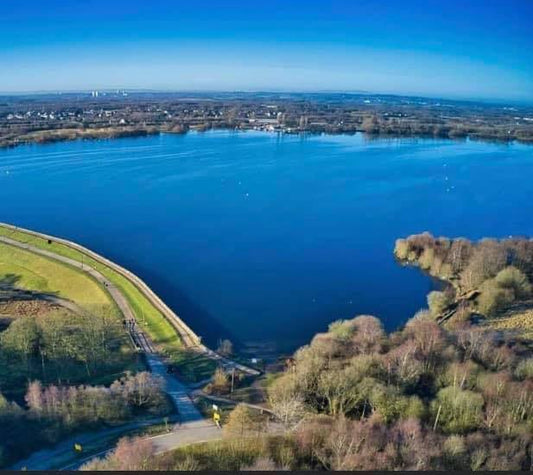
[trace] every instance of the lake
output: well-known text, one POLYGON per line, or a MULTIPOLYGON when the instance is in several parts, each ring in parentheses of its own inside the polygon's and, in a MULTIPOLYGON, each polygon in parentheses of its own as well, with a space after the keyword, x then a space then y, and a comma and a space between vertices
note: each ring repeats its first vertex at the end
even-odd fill
POLYGON ((99 141, 78 141, 0 150, 0 220, 74 240, 128 268, 145 280, 206 342, 214 346, 219 338, 228 338, 253 354, 270 355, 294 350, 334 320, 367 313, 380 317, 389 331, 397 328, 423 306, 432 282, 415 269, 400 267, 392 255, 395 239, 428 230, 434 234, 478 239, 486 236, 533 235, 533 148, 526 145, 425 139, 367 139, 363 136, 294 136, 252 132, 214 131, 210 132, 99 141))

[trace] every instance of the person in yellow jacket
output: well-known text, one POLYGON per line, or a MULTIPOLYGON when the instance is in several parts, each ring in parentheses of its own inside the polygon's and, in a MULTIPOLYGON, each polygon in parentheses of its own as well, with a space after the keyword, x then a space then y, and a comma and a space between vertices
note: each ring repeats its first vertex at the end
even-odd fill
POLYGON ((213 419, 218 428, 221 428, 220 422, 221 418, 220 413, 217 411, 216 410, 213 414, 213 419))

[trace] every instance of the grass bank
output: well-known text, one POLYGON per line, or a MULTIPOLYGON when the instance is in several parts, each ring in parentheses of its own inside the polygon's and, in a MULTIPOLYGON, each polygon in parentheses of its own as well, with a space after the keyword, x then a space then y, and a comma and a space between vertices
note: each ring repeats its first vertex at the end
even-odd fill
POLYGON ((110 280, 123 294, 127 299, 138 321, 144 325, 146 331, 155 343, 160 346, 166 352, 182 348, 181 342, 178 335, 172 326, 135 285, 119 273, 82 252, 64 244, 42 238, 19 230, 15 231, 0 224, 0 235, 34 246, 83 263, 97 270, 110 280))
POLYGON ((0 243, 0 281, 7 286, 51 294, 74 302, 81 306, 94 305, 113 305, 112 300, 102 287, 94 280, 87 275, 69 266, 25 250, 19 249, 4 243, 0 243))
POLYGON ((107 278, 118 288, 128 301, 139 323, 157 346, 161 354, 168 356, 173 365, 178 367, 181 377, 190 381, 199 381, 211 376, 217 365, 210 359, 185 349, 179 335, 174 327, 165 317, 151 302, 135 284, 115 270, 79 250, 62 243, 40 237, 19 229, 15 230, 0 224, 0 235, 34 246, 83 263, 97 270, 107 278))

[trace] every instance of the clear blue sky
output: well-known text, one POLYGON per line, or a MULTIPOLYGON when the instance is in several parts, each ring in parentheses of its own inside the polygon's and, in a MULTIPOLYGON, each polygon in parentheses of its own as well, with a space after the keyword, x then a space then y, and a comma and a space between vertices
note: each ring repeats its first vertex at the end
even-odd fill
POLYGON ((0 5, 0 92, 118 88, 142 88, 172 90, 360 90, 373 92, 430 95, 452 97, 498 98, 533 100, 533 0, 527 0, 209 0, 1 0, 0 5))

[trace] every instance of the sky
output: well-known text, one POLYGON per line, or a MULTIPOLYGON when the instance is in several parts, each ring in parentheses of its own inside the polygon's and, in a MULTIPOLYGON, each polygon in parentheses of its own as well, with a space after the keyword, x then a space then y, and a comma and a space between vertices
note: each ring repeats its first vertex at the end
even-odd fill
POLYGON ((193 0, 1 0, 0 5, 0 92, 61 91, 107 89, 141 89, 187 91, 354 91, 459 98, 533 100, 533 0, 193 0))

